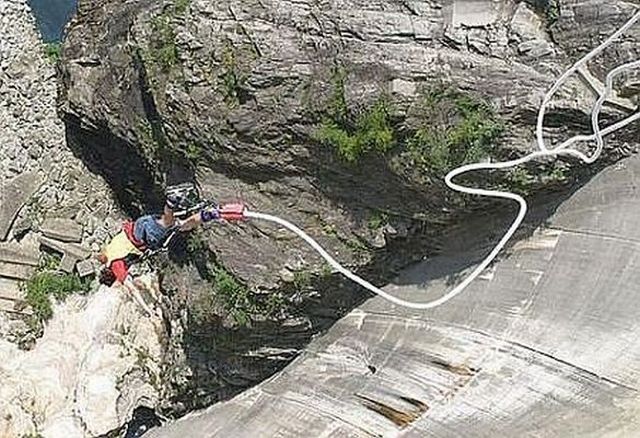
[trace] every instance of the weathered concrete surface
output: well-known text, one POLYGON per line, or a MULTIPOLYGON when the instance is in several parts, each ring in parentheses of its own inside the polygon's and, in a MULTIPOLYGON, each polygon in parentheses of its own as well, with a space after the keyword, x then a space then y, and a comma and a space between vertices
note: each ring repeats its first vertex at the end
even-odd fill
MULTIPOLYGON (((640 231, 636 224, 640 209, 640 157, 636 156, 604 171, 560 206, 544 227, 527 240, 517 245, 462 294, 441 308, 426 312, 404 310, 375 297, 337 323, 326 335, 313 342, 306 352, 276 377, 235 398, 149 434, 150 438, 194 436, 273 437, 321 436, 344 437, 379 436, 435 437, 556 436, 640 436, 640 348, 639 337, 640 231)), ((468 264, 464 254, 435 258, 402 274, 387 290, 401 297, 422 301, 441 295, 461 276, 456 267, 468 264)))
POLYGON ((91 253, 91 251, 83 246, 72 243, 67 243, 41 236, 38 241, 44 246, 54 250, 63 254, 63 256, 68 256, 74 259, 78 260, 82 260, 87 258, 91 253))
POLYGON ((95 273, 96 269, 96 267, 95 262, 94 264, 92 260, 83 260, 85 261, 78 262, 75 267, 76 267, 79 276, 82 277, 86 277, 95 273))
POLYGON ((22 280, 28 280, 35 271, 35 267, 22 264, 8 263, 4 262, 0 262, 0 277, 4 277, 22 280))
POLYGON ((4 278, 0 278, 0 298, 8 300, 20 300, 24 298, 24 292, 20 288, 19 282, 17 281, 4 278))

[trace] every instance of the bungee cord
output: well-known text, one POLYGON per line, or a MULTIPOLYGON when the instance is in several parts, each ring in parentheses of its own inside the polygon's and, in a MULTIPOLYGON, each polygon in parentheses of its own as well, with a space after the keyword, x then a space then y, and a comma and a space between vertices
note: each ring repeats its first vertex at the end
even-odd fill
POLYGON ((454 183, 453 179, 465 173, 482 170, 503 170, 545 157, 574 156, 586 164, 593 164, 601 155, 604 145, 604 137, 640 119, 640 112, 635 113, 618 122, 603 128, 598 124, 603 104, 612 92, 614 78, 630 69, 640 67, 640 59, 619 66, 609 72, 606 77, 604 93, 600 94, 592 109, 591 120, 593 135, 576 135, 555 147, 547 148, 544 137, 544 121, 548 105, 555 94, 569 77, 592 59, 602 52, 640 19, 639 11, 632 18, 600 45, 583 57, 564 73, 547 92, 539 109, 536 128, 536 137, 538 150, 520 158, 503 162, 483 162, 464 165, 452 170, 445 177, 445 182, 449 188, 465 194, 507 199, 518 203, 520 209, 513 222, 500 240, 479 265, 459 284, 440 298, 426 302, 413 302, 396 297, 370 283, 344 267, 312 238, 300 228, 290 222, 278 217, 263 213, 244 210, 244 218, 271 222, 284 227, 300 237, 339 273, 368 290, 397 305, 408 308, 420 310, 432 309, 445 303, 458 295, 490 265, 520 226, 526 214, 528 206, 524 198, 517 194, 505 191, 469 187, 454 183), (595 151, 590 156, 578 150, 571 148, 575 143, 596 141, 595 151))

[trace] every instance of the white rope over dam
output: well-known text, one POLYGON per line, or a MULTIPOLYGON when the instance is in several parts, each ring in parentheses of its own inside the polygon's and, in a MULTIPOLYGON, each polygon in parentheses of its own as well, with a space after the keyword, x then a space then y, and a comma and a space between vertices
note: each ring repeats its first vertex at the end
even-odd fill
POLYGON ((599 97, 592 110, 592 135, 578 135, 553 148, 548 148, 545 144, 543 129, 545 113, 552 98, 568 77, 593 58, 603 51, 640 19, 640 12, 637 12, 629 21, 600 45, 576 63, 559 78, 545 96, 538 113, 536 137, 539 150, 515 160, 494 163, 486 162, 464 165, 449 172, 445 178, 445 182, 451 189, 468 194, 513 200, 519 204, 519 211, 512 224, 498 243, 482 262, 464 280, 448 293, 435 300, 421 303, 404 300, 394 296, 375 286, 345 268, 330 255, 313 239, 295 225, 281 218, 257 212, 245 211, 244 217, 273 222, 287 228, 305 241, 336 270, 347 278, 387 300, 400 306, 415 309, 430 309, 442 305, 459 294, 488 267, 519 227, 527 212, 527 204, 523 197, 514 193, 503 191, 472 188, 460 185, 454 182, 454 178, 468 172, 482 170, 504 170, 539 158, 566 155, 575 156, 587 164, 595 162, 601 154, 604 144, 603 137, 624 127, 640 118, 639 112, 603 129, 599 125, 599 118, 602 106, 612 91, 614 78, 623 72, 640 66, 640 60, 621 65, 607 73, 604 92, 599 97), (569 147, 578 142, 595 141, 596 149, 591 156, 569 147))

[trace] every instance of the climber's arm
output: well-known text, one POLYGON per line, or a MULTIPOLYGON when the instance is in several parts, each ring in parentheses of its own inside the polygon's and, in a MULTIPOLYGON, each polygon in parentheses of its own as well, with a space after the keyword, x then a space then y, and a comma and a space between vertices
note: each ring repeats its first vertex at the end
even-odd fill
POLYGON ((243 204, 238 203, 234 204, 226 204, 219 207, 209 207, 191 216, 179 224, 180 231, 189 231, 194 229, 204 223, 215 221, 222 223, 229 221, 238 221, 244 219, 244 214, 245 208, 243 204))
POLYGON ((185 220, 179 223, 179 231, 190 231, 196 228, 204 223, 210 222, 216 220, 221 221, 220 213, 217 207, 210 207, 192 215, 185 220))

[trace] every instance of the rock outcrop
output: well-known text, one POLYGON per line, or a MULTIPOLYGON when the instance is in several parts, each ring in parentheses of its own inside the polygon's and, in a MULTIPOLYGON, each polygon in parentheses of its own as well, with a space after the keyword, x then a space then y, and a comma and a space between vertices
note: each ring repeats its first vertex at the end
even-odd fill
MULTIPOLYGON (((456 196, 445 190, 430 162, 434 151, 419 146, 439 113, 428 105, 430 93, 449 85, 461 91, 462 101, 452 104, 487 109, 476 101, 483 98, 499 118, 506 128, 501 136, 491 139, 490 155, 499 160, 532 150, 538 105, 558 74, 591 45, 604 22, 611 29, 630 14, 633 7, 624 1, 562 2, 559 12, 540 2, 448 0, 444 2, 384 1, 210 1, 200 0, 150 1, 82 0, 63 47, 61 110, 75 152, 115 187, 120 202, 132 211, 157 206, 162 185, 194 177, 207 195, 220 200, 242 199, 252 208, 283 216, 302 226, 347 265, 383 279, 408 262, 448 248, 444 232, 474 210, 489 204, 456 196), (382 150, 353 156, 355 150, 377 146, 382 150), (343 155, 358 159, 351 163, 340 158, 335 145, 344 147, 343 155)), ((183 394, 172 401, 177 412, 215 401, 266 377, 295 356, 312 335, 326 327, 364 297, 325 272, 317 256, 279 230, 257 223, 236 227, 213 227, 207 234, 205 245, 215 254, 216 264, 235 274, 260 300, 278 290, 287 304, 272 317, 252 314, 252 329, 229 329, 227 322, 249 298, 232 286, 231 305, 220 306, 222 291, 211 297, 219 273, 208 277, 214 284, 204 283, 192 266, 165 277, 165 287, 173 298, 176 337, 184 327, 184 342, 174 348, 175 362, 190 371, 177 374, 173 381, 183 394), (196 305, 208 307, 206 323, 199 325, 196 305)), ((602 72, 635 55, 635 34, 615 49, 625 55, 599 57, 584 74, 575 74, 559 92, 549 112, 547 136, 551 142, 589 129, 589 112, 594 100, 586 75, 602 82, 602 72)), ((525 191, 565 187, 580 175, 571 162, 534 164, 506 181, 525 191)), ((632 151, 627 140, 636 134, 632 127, 608 142, 608 162, 632 151)), ((635 104, 622 92, 623 105, 610 105, 602 116, 606 122, 627 113, 635 104)), ((488 158, 488 149, 477 154, 478 159, 488 158)))
MULTIPOLYGON (((47 59, 44 46, 36 29, 35 22, 26 0, 2 0, 0 4, 0 110, 0 218, 0 241, 12 248, 11 253, 0 251, 1 277, 25 279, 32 271, 33 263, 18 256, 25 241, 33 242, 38 232, 54 238, 47 249, 67 256, 63 268, 70 272, 75 269, 75 264, 94 252, 118 226, 117 218, 122 216, 107 185, 102 179, 88 172, 83 162, 73 155, 66 144, 66 128, 57 115, 57 87, 55 61, 47 59), (81 248, 69 255, 63 241, 69 241, 81 248)), ((5 287, 0 291, 0 310, 13 311, 21 297, 12 281, 4 280, 5 287)))
POLYGON ((125 290, 102 288, 89 297, 73 297, 55 308, 55 317, 48 323, 44 335, 33 349, 25 352, 18 349, 16 345, 0 339, 0 435, 4 437, 19 437, 37 433, 45 437, 96 437, 120 430, 131 418, 135 409, 141 406, 153 408, 159 403, 161 363, 165 335, 162 320, 147 317, 127 295, 125 290))

